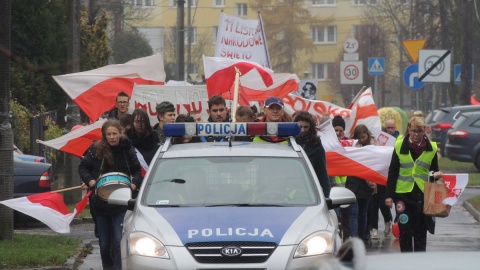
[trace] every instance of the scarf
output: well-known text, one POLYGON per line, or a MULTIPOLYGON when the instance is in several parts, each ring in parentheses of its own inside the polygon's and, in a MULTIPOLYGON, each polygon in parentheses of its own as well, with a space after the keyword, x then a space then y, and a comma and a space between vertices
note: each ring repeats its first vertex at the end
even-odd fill
POLYGON ((426 147, 426 142, 423 138, 422 141, 421 140, 420 144, 413 143, 409 137, 408 143, 411 150, 413 152, 418 156, 420 156, 425 149, 426 147))

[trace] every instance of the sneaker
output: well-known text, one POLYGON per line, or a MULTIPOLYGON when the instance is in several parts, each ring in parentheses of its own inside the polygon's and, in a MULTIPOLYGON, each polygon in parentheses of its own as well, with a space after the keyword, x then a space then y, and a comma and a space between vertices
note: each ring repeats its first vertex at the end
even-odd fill
POLYGON ((385 224, 385 229, 384 233, 385 237, 389 236, 392 230, 392 223, 391 221, 386 223, 385 224))
POLYGON ((378 238, 378 233, 377 229, 372 229, 371 232, 371 238, 378 238))

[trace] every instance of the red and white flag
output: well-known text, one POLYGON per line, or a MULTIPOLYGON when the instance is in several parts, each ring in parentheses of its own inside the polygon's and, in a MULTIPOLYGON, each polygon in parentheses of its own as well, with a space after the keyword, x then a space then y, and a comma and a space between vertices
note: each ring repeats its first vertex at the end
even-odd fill
POLYGON ((360 124, 364 124, 372 133, 374 129, 375 130, 381 130, 381 123, 375 103, 373 97, 371 88, 368 88, 360 95, 358 99, 354 101, 348 118, 345 118, 345 136, 352 134, 356 126, 360 124))
POLYGON ((369 145, 362 147, 343 147, 339 141, 332 126, 331 121, 327 121, 320 126, 320 134, 323 146, 326 152, 327 171, 330 176, 355 176, 382 185, 386 185, 388 175, 388 171, 393 151, 393 147, 387 146, 377 146, 369 145))
POLYGON ((443 178, 444 185, 445 185, 449 192, 447 193, 447 197, 443 201, 444 204, 452 206, 458 201, 458 199, 463 192, 466 187, 468 183, 468 174, 444 174, 442 178, 443 178))
POLYGON ((93 141, 100 140, 101 138, 101 130, 102 126, 107 119, 102 118, 90 125, 83 126, 57 138, 47 141, 38 140, 38 138, 36 142, 50 147, 73 155, 78 157, 82 157, 93 141))
POLYGON ((74 217, 81 213, 88 203, 88 198, 92 192, 91 189, 75 207, 74 212, 70 213, 61 195, 57 193, 47 192, 8 200, 0 201, 0 203, 15 210, 35 218, 48 226, 57 233, 70 233, 70 224, 74 217))
MULTIPOLYGON (((91 145, 93 142, 101 139, 102 134, 101 130, 103 123, 107 121, 108 119, 101 118, 93 124, 81 127, 74 130, 53 140, 45 141, 37 140, 36 142, 50 147, 63 152, 68 153, 81 158, 91 145)), ((148 169, 148 166, 140 152, 136 148, 135 150, 136 154, 142 168, 142 175, 143 177, 148 169)))
POLYGON ((151 56, 134 59, 124 64, 108 65, 97 69, 81 72, 55 76, 53 78, 88 117, 91 121, 95 121, 105 112, 115 107, 116 96, 122 91, 131 96, 134 84, 148 84, 163 85, 165 81, 166 75, 164 69, 162 56, 159 53, 151 56))
POLYGON ((271 96, 276 96, 280 98, 284 98, 290 93, 298 89, 299 78, 294 74, 282 73, 278 74, 269 69, 252 62, 241 61, 222 58, 204 56, 204 62, 208 95, 210 97, 216 94, 221 94, 226 99, 233 100, 233 84, 235 80, 235 66, 239 69, 241 73, 239 89, 240 94, 239 98, 241 105, 248 105, 248 101, 257 101, 262 102, 271 96))

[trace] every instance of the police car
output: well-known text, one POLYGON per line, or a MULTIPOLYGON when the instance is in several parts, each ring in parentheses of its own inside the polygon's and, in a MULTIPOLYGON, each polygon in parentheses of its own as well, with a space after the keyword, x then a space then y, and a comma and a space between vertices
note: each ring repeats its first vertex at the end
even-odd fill
MULTIPOLYGON (((289 145, 226 140, 222 142, 206 142, 171 145, 170 137, 158 151, 148 170, 137 198, 132 200, 130 188, 122 188, 113 192, 108 199, 109 203, 128 206, 132 212, 126 215, 123 226, 124 231, 121 243, 123 269, 308 269, 318 267, 322 258, 332 258, 341 243, 338 233, 338 223, 333 208, 355 202, 355 195, 347 189, 336 187, 332 189, 330 198, 325 198, 310 162, 301 147, 290 136, 289 145)), ((167 136, 245 136, 266 135, 287 136, 299 134, 300 128, 297 123, 176 123, 165 125, 164 131, 167 136)))

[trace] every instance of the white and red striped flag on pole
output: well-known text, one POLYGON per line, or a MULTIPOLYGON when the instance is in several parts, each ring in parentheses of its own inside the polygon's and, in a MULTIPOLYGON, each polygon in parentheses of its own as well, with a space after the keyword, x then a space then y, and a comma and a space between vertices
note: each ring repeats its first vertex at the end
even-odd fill
POLYGON ((124 64, 108 65, 97 69, 81 72, 55 76, 52 77, 88 117, 91 121, 95 121, 105 112, 115 107, 116 97, 122 91, 126 93, 131 97, 134 84, 143 84, 164 85, 166 76, 164 69, 162 56, 159 53, 151 56, 134 59, 124 64))
POLYGON ((88 203, 88 198, 92 192, 90 189, 84 196, 80 202, 76 205, 73 213, 71 213, 65 204, 62 196, 58 193, 48 192, 23 197, 0 201, 0 203, 15 210, 35 218, 48 226, 57 233, 70 233, 70 224, 74 217, 81 213, 88 203))
POLYGON ((444 204, 452 206, 458 201, 458 199, 465 189, 468 183, 468 174, 445 174, 442 176, 444 184, 448 190, 447 197, 443 201, 444 204))
POLYGON ((225 99, 233 99, 233 84, 235 80, 235 67, 237 67, 242 75, 240 78, 240 96, 241 104, 248 105, 247 101, 258 101, 262 102, 271 96, 276 96, 280 98, 286 97, 289 93, 298 89, 299 78, 294 74, 281 73, 277 74, 269 69, 252 62, 242 61, 216 57, 204 57, 204 63, 207 89, 209 97, 216 94, 222 94, 225 99))

